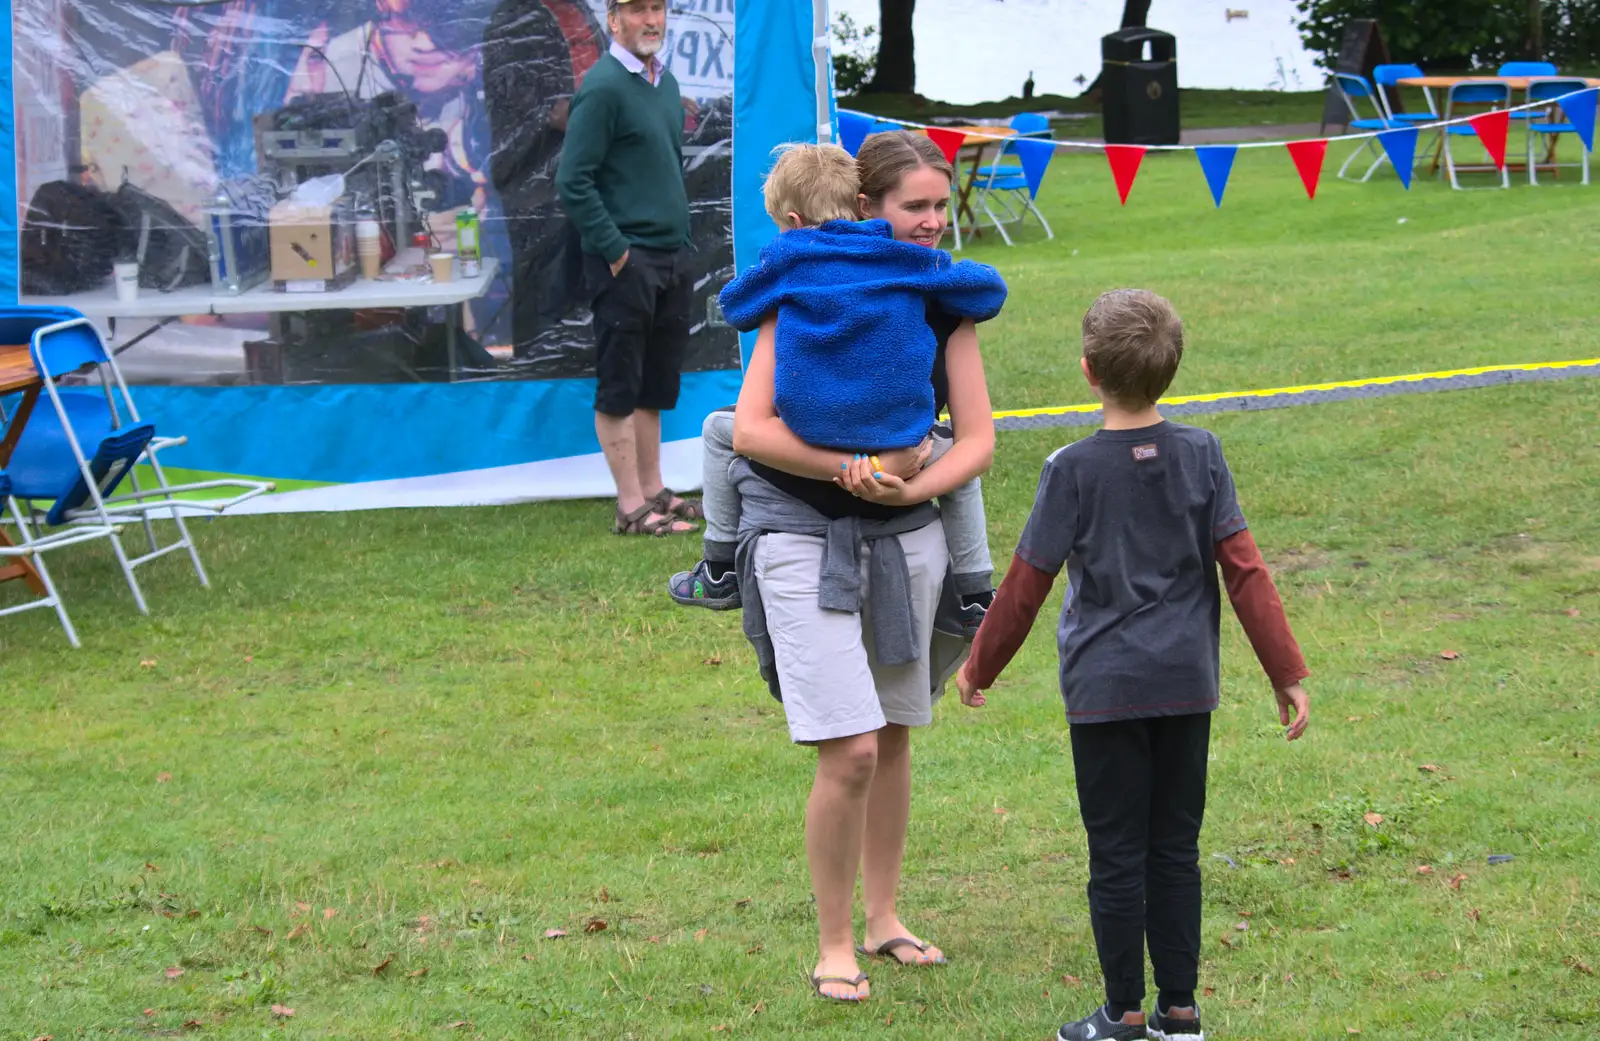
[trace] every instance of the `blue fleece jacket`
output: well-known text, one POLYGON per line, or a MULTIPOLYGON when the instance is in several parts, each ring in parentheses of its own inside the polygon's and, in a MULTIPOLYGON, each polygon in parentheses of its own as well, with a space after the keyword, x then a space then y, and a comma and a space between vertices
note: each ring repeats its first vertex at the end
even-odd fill
POLYGON ((983 321, 997 315, 1008 290, 995 269, 972 261, 955 262, 944 250, 895 241, 887 221, 830 221, 818 227, 782 232, 763 249, 758 264, 739 275, 722 290, 719 301, 730 324, 745 331, 757 328, 766 317, 777 312, 775 402, 780 417, 804 442, 818 447, 875 451, 909 447, 922 442, 934 420, 932 374, 938 343, 924 316, 930 300, 951 315, 983 321))

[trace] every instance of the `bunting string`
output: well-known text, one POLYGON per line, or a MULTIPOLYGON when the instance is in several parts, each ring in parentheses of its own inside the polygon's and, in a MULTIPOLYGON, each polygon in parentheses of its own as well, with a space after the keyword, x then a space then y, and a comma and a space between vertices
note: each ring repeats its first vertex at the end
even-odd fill
POLYGON ((1126 204, 1144 155, 1148 151, 1194 151, 1216 205, 1220 207, 1239 148, 1286 148, 1310 198, 1314 200, 1329 146, 1341 142, 1374 142, 1393 166, 1405 189, 1410 189, 1419 138, 1423 131, 1450 132, 1451 127, 1470 126, 1485 148, 1497 169, 1504 170, 1509 123, 1513 114, 1560 107, 1587 151, 1594 152, 1596 113, 1600 87, 1591 87, 1558 97, 1422 124, 1392 124, 1385 129, 1306 139, 1191 145, 1145 145, 1111 144, 1101 141, 1061 140, 984 132, 977 128, 959 130, 839 109, 840 143, 854 155, 868 135, 886 126, 923 131, 954 164, 962 146, 971 141, 1008 144, 1021 162, 1030 194, 1036 195, 1049 159, 1059 148, 1104 152, 1122 204, 1126 204))

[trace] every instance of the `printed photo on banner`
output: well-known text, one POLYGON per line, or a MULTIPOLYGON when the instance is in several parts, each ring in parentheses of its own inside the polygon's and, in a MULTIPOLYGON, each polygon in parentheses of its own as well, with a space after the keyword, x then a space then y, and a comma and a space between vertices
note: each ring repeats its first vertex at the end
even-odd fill
MULTIPOLYGON (((204 5, 154 4, 137 0, 14 0, 22 298, 68 304, 112 293, 111 264, 137 252, 141 294, 257 292, 289 282, 277 268, 273 237, 287 235, 288 218, 322 220, 329 243, 328 271, 316 270, 330 291, 357 276, 392 285, 433 278, 428 256, 457 254, 452 272, 491 271, 483 290, 447 315, 443 309, 384 307, 187 316, 161 328, 156 321, 118 360, 131 379, 154 384, 357 384, 593 377, 594 347, 581 245, 557 198, 554 184, 571 96, 608 47, 605 0, 238 0, 204 5), (342 195, 310 194, 334 174, 342 195), (221 273, 213 255, 234 261, 221 273), (362 267, 376 248, 377 267, 362 267)), ((738 337, 714 318, 713 297, 732 274, 731 211, 733 0, 674 0, 662 60, 679 82, 685 109, 683 168, 689 195, 697 298, 688 372, 738 368, 738 337)), ((141 320, 118 321, 119 341, 139 336, 141 320)))

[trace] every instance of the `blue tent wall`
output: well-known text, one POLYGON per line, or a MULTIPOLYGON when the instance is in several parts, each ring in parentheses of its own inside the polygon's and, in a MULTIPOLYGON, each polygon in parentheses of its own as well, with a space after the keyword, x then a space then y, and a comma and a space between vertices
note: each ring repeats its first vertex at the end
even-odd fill
POLYGON ((12 62, 12 32, 10 4, 0 29, 0 244, 0 305, 16 304, 18 290, 18 231, 17 224, 15 125, 12 62))
MULTIPOLYGON (((736 68, 734 98, 733 172, 733 230, 736 267, 741 270, 755 262, 761 249, 777 232, 765 211, 762 187, 778 146, 793 142, 816 142, 821 128, 832 139, 831 65, 825 60, 819 78, 817 42, 828 26, 827 0, 739 0, 735 20, 736 68)), ((754 334, 741 338, 746 362, 753 346, 754 334)))

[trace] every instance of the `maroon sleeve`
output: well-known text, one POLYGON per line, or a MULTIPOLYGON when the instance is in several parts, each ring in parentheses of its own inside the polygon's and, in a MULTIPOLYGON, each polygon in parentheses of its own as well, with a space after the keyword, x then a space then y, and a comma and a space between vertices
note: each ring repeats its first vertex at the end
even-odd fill
POLYGON ((975 687, 982 689, 990 687, 1023 644, 1053 584, 1054 576, 1031 565, 1019 557, 1015 556, 974 640, 966 670, 975 687))
POLYGON ((1264 670, 1275 689, 1281 690, 1309 676, 1303 657, 1289 626, 1280 597, 1258 548, 1248 530, 1242 530, 1216 542, 1216 558, 1221 568, 1230 600, 1264 670))

